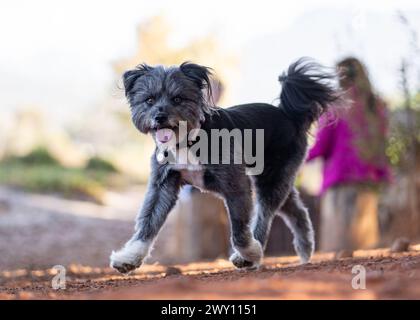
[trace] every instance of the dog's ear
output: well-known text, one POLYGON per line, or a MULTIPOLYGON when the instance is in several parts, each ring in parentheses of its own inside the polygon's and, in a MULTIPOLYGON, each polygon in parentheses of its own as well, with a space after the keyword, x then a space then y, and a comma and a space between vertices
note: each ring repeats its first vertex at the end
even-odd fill
POLYGON ((212 75, 212 72, 210 68, 189 62, 185 62, 180 65, 180 70, 189 78, 200 88, 198 89, 210 89, 211 91, 211 81, 210 79, 212 75))
POLYGON ((124 86, 125 94, 128 97, 137 79, 144 75, 153 69, 153 67, 151 67, 146 64, 139 64, 135 69, 127 71, 123 74, 123 82, 124 86))

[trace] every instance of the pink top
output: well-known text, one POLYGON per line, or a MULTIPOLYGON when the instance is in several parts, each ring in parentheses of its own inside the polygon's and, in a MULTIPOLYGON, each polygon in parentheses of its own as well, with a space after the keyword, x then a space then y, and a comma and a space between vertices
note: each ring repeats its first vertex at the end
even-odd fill
POLYGON ((377 183, 390 181, 390 170, 387 164, 385 154, 380 154, 376 159, 381 159, 385 161, 364 160, 361 155, 359 147, 356 144, 356 138, 364 140, 365 144, 369 149, 369 143, 375 143, 375 141, 368 141, 369 138, 368 133, 369 128, 379 128, 379 135, 385 140, 386 122, 386 109, 384 104, 380 102, 375 113, 375 120, 379 127, 375 127, 369 123, 369 120, 363 111, 363 105, 354 98, 355 92, 354 89, 349 91, 353 94, 353 104, 351 112, 347 112, 333 118, 331 113, 324 114, 320 119, 320 128, 317 134, 315 145, 310 149, 307 161, 320 157, 324 159, 323 180, 321 194, 331 187, 340 184, 351 182, 364 182, 377 183), (354 119, 358 123, 355 125, 354 119))

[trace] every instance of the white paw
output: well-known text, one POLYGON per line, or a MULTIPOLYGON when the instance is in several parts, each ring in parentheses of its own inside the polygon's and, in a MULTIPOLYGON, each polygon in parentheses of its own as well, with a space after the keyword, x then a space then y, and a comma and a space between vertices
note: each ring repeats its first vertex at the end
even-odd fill
POLYGON ((246 260, 238 253, 240 252, 234 252, 230 257, 229 259, 236 268, 241 269, 254 270, 258 269, 260 264, 259 263, 246 260))
POLYGON ((299 256, 300 263, 301 265, 309 263, 309 262, 311 258, 311 254, 302 254, 302 252, 299 256))
POLYGON ((235 248, 235 252, 231 256, 229 260, 238 268, 254 269, 258 269, 262 261, 263 251, 261 245, 257 240, 253 239, 251 245, 245 248, 235 248))
POLYGON ((148 255, 150 244, 138 240, 134 241, 130 241, 125 244, 123 248, 118 251, 112 251, 110 258, 110 266, 120 272, 120 273, 127 274, 139 267, 140 267, 144 259, 148 255))

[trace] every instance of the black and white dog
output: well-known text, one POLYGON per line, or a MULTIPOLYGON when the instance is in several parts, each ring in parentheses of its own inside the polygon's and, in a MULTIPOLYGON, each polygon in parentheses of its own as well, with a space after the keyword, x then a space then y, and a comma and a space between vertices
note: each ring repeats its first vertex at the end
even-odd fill
MULTIPOLYGON (((289 67, 288 71, 279 77, 282 87, 279 106, 260 103, 240 105, 225 109, 215 107, 211 102, 211 72, 209 68, 187 62, 177 67, 149 66, 144 64, 123 74, 125 92, 131 107, 133 124, 143 133, 152 135, 157 146, 151 160, 151 174, 144 204, 137 218, 134 234, 121 250, 111 253, 109 265, 122 273, 127 273, 139 267, 150 251, 154 241, 168 214, 175 204, 181 187, 185 184, 190 184, 204 190, 216 193, 224 199, 230 219, 231 229, 231 241, 234 251, 230 259, 237 268, 257 268, 261 262, 273 218, 277 214, 281 216, 294 235, 294 247, 303 264, 309 260, 314 250, 314 234, 307 210, 302 203, 294 185, 296 174, 306 155, 308 129, 338 96, 330 81, 333 75, 326 72, 317 64, 306 59, 300 59, 289 67), (216 130, 230 133, 235 131, 247 136, 246 131, 263 132, 263 139, 248 139, 250 148, 263 163, 258 166, 260 170, 249 174, 250 164, 244 160, 243 152, 238 158, 234 134, 228 137, 228 143, 221 146, 218 142, 221 136, 212 134, 216 130), (186 151, 186 159, 190 156, 193 149, 200 144, 201 148, 195 148, 194 161, 181 161, 180 151, 186 151), (202 154, 210 157, 212 161, 203 160, 202 154), (225 160, 226 148, 229 159, 225 160), (185 130, 180 129, 183 122, 185 130)), ((238 144, 246 149, 245 139, 238 144)))

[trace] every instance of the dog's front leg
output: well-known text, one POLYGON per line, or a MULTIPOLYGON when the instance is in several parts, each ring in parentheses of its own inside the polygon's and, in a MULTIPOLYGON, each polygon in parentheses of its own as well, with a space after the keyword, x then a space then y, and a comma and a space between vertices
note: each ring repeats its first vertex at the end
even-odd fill
POLYGON ((140 266, 149 253, 152 245, 157 235, 166 219, 167 215, 174 206, 178 197, 180 186, 180 176, 179 172, 170 170, 170 171, 161 173, 162 170, 155 169, 149 182, 148 188, 143 206, 136 220, 135 232, 129 241, 125 244, 123 248, 118 251, 113 251, 110 257, 110 266, 122 273, 126 274, 140 266))
POLYGON ((231 237, 234 252, 230 258, 230 260, 236 267, 240 268, 255 269, 259 267, 263 256, 263 251, 261 245, 253 236, 250 226, 252 207, 252 200, 250 192, 244 192, 242 193, 236 193, 226 197, 226 204, 228 209, 231 225, 232 239, 231 237))

